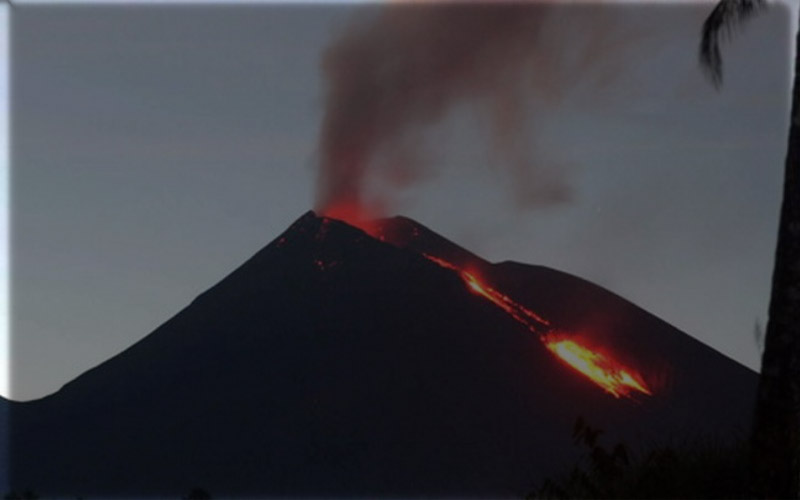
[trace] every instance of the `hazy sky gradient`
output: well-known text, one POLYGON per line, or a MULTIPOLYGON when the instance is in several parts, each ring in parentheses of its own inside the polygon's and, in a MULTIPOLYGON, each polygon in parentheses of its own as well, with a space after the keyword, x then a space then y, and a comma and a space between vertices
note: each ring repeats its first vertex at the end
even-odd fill
MULTIPOLYGON (((356 6, 145 7, 23 6, 14 13, 12 40, 12 274, 13 398, 28 399, 45 395, 149 333, 267 243, 313 205, 317 157, 315 150, 323 102, 320 55, 329 42, 346 28, 356 6)), ((575 196, 571 203, 542 210, 525 210, 514 204, 508 178, 487 146, 486 127, 475 107, 459 106, 430 135, 436 174, 419 185, 395 195, 394 211, 414 218, 490 260, 518 260, 571 272, 605 286, 752 368, 759 362, 753 334, 755 321, 765 322, 788 120, 789 15, 778 7, 751 23, 726 49, 726 80, 723 92, 715 92, 698 69, 696 50, 707 6, 660 8, 633 5, 617 11, 613 29, 634 34, 637 41, 606 61, 620 76, 604 87, 588 86, 538 120, 540 134, 529 140, 545 147, 555 164, 568 165, 575 196)))

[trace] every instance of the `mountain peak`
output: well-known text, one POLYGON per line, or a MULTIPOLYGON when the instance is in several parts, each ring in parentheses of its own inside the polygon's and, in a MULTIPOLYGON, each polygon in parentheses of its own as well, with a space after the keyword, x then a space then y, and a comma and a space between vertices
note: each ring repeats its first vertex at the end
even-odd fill
POLYGON ((571 424, 579 414, 610 436, 633 444, 722 432, 724 438, 749 425, 757 380, 754 374, 622 299, 587 282, 579 289, 571 276, 530 267, 492 265, 413 220, 401 217, 354 224, 308 211, 262 250, 137 344, 66 385, 61 391, 36 402, 11 404, 9 490, 35 487, 43 496, 176 496, 197 483, 220 496, 485 496, 514 496, 579 457, 570 437, 571 424), (573 326, 578 338, 601 344, 623 365, 641 371, 649 389, 635 400, 601 388, 552 354, 541 325, 563 334, 573 326))
POLYGON ((339 218, 335 216, 317 216, 314 211, 309 211, 297 220, 292 226, 287 233, 295 232, 308 233, 322 230, 324 232, 341 224, 359 230, 377 240, 395 247, 412 251, 418 254, 434 255, 463 268, 488 267, 488 262, 471 252, 461 247, 422 224, 408 217, 399 215, 391 217, 375 219, 347 218, 339 218))

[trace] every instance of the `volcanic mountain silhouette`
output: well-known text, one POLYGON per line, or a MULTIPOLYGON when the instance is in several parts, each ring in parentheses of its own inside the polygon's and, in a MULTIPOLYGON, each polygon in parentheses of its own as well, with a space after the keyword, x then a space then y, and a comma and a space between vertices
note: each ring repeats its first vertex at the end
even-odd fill
POLYGON ((521 496, 546 475, 560 472, 581 454, 571 441, 571 427, 578 415, 606 431, 610 444, 621 438, 633 445, 713 434, 728 438, 749 428, 757 375, 623 299, 584 280, 547 268, 511 263, 491 264, 404 217, 382 221, 372 236, 348 224, 307 213, 270 244, 140 342, 40 400, 10 405, 9 490, 31 488, 44 496, 156 496, 177 498, 195 485, 221 496, 521 496), (458 275, 424 257, 427 253, 471 269, 488 283, 548 318, 557 327, 600 346, 642 374, 653 394, 617 399, 555 357, 542 342, 499 308, 467 289, 458 275))

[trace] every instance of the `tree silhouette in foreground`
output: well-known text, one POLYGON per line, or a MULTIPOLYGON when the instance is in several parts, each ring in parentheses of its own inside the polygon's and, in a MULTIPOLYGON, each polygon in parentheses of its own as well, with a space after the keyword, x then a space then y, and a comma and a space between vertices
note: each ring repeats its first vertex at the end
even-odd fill
POLYGON ((600 443, 603 431, 588 424, 579 416, 573 430, 573 441, 586 450, 583 460, 575 465, 567 474, 545 480, 538 488, 528 494, 527 499, 615 498, 749 498, 747 447, 746 440, 723 442, 707 439, 672 444, 660 443, 645 451, 636 450, 623 443, 607 448, 600 443))
MULTIPOLYGON (((800 211, 800 103, 800 73, 795 62, 788 149, 785 161, 783 195, 768 320, 763 352, 752 440, 752 455, 753 493, 761 497, 780 498, 800 498, 800 331, 800 211)), ((721 88, 723 78, 720 41, 743 22, 763 10, 767 5, 766 0, 720 0, 703 24, 700 48, 700 61, 715 87, 721 88)), ((800 38, 796 38, 795 54, 800 53, 800 38)))

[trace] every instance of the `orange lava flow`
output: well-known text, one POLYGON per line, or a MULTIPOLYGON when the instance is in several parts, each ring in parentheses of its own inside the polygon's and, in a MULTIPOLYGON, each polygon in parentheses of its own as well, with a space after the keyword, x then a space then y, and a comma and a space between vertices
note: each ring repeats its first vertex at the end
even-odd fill
POLYGON ((648 395, 653 395, 642 378, 634 371, 622 365, 606 355, 594 351, 582 345, 576 339, 554 338, 550 322, 507 296, 485 284, 472 273, 462 270, 455 265, 443 259, 426 254, 422 255, 443 268, 457 272, 470 291, 483 297, 507 313, 531 332, 537 335, 550 351, 569 366, 588 378, 607 392, 617 398, 624 396, 631 397, 633 391, 648 395))
POLYGON ((502 309, 534 333, 540 333, 541 326, 549 327, 550 323, 539 315, 514 301, 506 295, 485 284, 472 273, 462 270, 453 264, 443 259, 427 254, 423 254, 423 256, 442 267, 457 272, 463 281, 472 292, 484 297, 502 309))
POLYGON ((499 307, 508 313, 518 321, 526 325, 530 329, 535 332, 537 331, 531 321, 538 323, 542 326, 550 326, 550 323, 532 311, 517 303, 507 296, 484 284, 476 277, 471 273, 464 271, 460 271, 461 278, 468 286, 472 291, 486 298, 499 307))
POLYGON ((423 256, 429 260, 435 263, 441 267, 455 271, 460 272, 459 268, 458 268, 453 264, 443 259, 424 253, 423 252, 423 256))
POLYGON ((634 390, 647 395, 653 395, 638 375, 634 374, 628 369, 620 365, 613 360, 599 353, 594 352, 570 339, 545 341, 546 347, 567 364, 587 377, 615 397, 628 396, 634 390))

